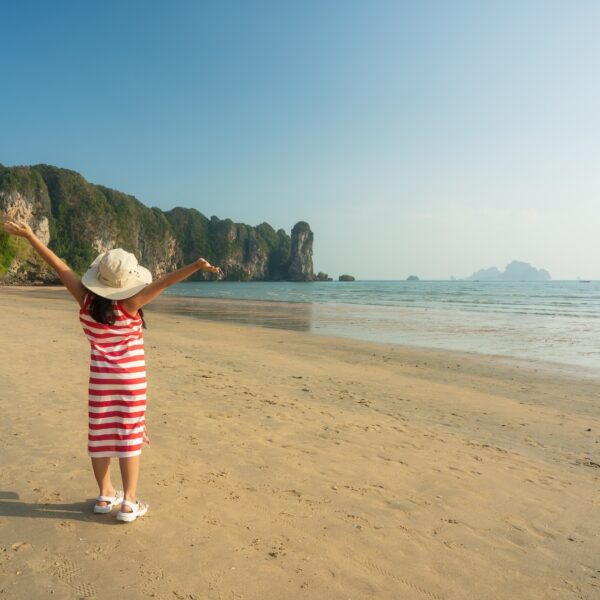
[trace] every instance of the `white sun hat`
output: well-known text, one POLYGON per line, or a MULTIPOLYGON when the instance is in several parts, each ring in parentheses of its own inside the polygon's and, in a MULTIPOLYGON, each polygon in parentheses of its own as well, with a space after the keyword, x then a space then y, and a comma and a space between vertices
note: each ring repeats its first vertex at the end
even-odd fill
POLYGON ((133 296, 147 285, 152 282, 152 276, 149 270, 139 265, 137 259, 133 254, 118 247, 101 254, 96 258, 82 278, 82 284, 91 291, 99 296, 113 300, 122 300, 133 296))

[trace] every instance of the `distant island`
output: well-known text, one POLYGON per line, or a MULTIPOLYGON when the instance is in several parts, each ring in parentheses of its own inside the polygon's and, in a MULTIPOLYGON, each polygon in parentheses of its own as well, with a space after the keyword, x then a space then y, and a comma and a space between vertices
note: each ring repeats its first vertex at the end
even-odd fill
POLYGON ((419 281, 419 277, 415 275, 411 275, 406 278, 406 281, 419 281))
POLYGON ((506 266, 503 273, 497 267, 492 267, 478 270, 469 277, 465 278, 468 280, 491 281, 547 281, 551 280, 550 273, 544 269, 537 269, 528 263, 514 260, 506 266))
MULTIPOLYGON (((166 211, 146 206, 133 196, 91 183, 74 171, 47 165, 7 167, 0 164, 0 213, 28 223, 38 237, 66 261, 78 273, 85 271, 97 254, 116 247, 132 252, 156 277, 202 257, 222 268, 225 280, 314 281, 318 278, 313 272, 313 233, 306 221, 296 222, 289 235, 284 229, 276 230, 266 222, 253 226, 214 216, 208 218, 196 209, 179 207, 166 211)), ((55 274, 22 240, 8 236, 0 230, 0 284, 38 284, 59 282, 55 274)), ((191 279, 213 278, 202 271, 198 271, 191 279)))

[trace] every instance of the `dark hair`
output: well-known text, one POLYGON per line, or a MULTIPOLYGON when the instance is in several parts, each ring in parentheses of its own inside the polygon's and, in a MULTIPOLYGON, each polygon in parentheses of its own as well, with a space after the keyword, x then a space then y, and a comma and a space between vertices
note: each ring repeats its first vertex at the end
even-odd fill
MULTIPOLYGON (((116 318, 113 308, 114 306, 112 300, 102 297, 90 291, 91 300, 90 298, 89 310, 93 319, 100 323, 107 325, 114 325, 116 318)), ((142 320, 142 327, 145 328, 147 327, 144 317, 143 311, 141 308, 137 311, 142 320)))

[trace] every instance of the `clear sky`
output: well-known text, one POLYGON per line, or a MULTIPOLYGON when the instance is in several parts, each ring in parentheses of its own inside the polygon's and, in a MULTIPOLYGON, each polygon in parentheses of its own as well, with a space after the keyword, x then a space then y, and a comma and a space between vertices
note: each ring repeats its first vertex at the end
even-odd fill
POLYGON ((0 162, 6 165, 48 163, 78 171, 89 180, 132 194, 148 205, 167 209, 177 206, 195 207, 203 213, 255 225, 264 221, 289 232, 296 221, 306 220, 314 232, 314 268, 335 277, 347 272, 361 279, 403 279, 412 273, 426 279, 465 277, 481 267, 501 267, 515 258, 549 270, 554 279, 600 278, 600 1, 355 1, 87 2, 49 2, 4 2, 0 15, 0 162))

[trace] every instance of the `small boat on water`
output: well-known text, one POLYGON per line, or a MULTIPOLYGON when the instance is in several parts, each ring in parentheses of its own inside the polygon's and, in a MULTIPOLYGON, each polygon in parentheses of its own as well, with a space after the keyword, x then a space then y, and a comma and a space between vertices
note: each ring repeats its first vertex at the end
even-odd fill
POLYGON ((579 280, 580 283, 591 283, 591 280, 579 280))

